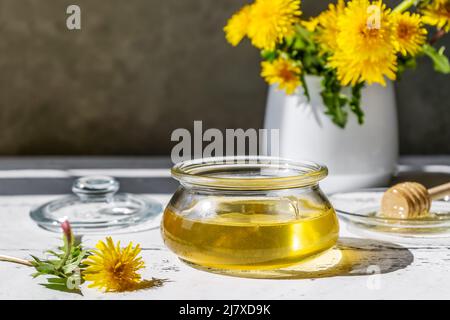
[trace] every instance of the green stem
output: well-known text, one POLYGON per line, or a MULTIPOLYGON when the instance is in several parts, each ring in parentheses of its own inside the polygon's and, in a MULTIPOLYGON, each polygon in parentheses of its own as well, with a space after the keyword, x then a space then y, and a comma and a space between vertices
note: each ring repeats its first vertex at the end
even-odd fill
POLYGON ((417 0, 405 0, 402 2, 394 8, 393 12, 400 13, 401 13, 407 10, 411 7, 415 5, 416 5, 417 0))
POLYGON ((310 102, 311 99, 309 91, 308 86, 305 79, 303 72, 300 77, 301 81, 304 91, 305 96, 307 97, 307 101, 310 102))
POLYGON ((73 242, 73 236, 71 233, 69 237, 65 234, 63 235, 64 243, 64 255, 57 267, 58 272, 66 263, 68 259, 71 255, 72 248, 73 242))

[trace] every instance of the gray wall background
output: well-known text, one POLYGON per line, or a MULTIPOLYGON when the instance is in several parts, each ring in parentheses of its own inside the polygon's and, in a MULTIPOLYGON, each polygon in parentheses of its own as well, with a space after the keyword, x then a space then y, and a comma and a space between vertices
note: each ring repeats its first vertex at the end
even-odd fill
MULTIPOLYGON (((228 0, 0 0, 0 155, 61 154, 169 154, 171 146, 170 133, 177 127, 191 128, 194 120, 204 120, 204 127, 231 128, 258 128, 262 126, 267 85, 259 76, 259 53, 247 44, 232 49, 224 40, 222 28, 228 18, 244 1, 228 0), (70 4, 79 4, 82 10, 82 31, 68 31, 65 25, 66 7, 70 4)), ((426 60, 416 71, 408 73, 397 86, 400 125, 401 153, 406 154, 450 154, 450 94, 449 77, 434 73, 430 64, 426 60)), ((303 9, 306 15, 318 13, 329 1, 303 0, 303 9)), ((450 47, 450 35, 442 43, 450 47)))

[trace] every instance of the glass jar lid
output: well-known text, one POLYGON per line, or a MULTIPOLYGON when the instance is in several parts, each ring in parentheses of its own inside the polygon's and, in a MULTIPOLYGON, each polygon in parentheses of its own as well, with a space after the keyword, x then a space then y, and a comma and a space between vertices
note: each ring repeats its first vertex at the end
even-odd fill
POLYGON ((257 156, 234 156, 228 157, 205 158, 187 161, 179 163, 172 168, 172 175, 183 184, 187 184, 218 189, 237 190, 267 190, 296 188, 314 185, 327 176, 328 172, 326 166, 306 161, 299 162, 275 157, 257 156))
POLYGON ((120 229, 137 225, 142 223, 158 215, 162 212, 162 205, 159 203, 147 197, 124 193, 116 193, 119 189, 119 182, 114 178, 107 176, 88 176, 77 179, 74 183, 72 187, 73 194, 44 204, 37 208, 31 210, 31 218, 38 223, 38 225, 48 230, 53 231, 60 232, 60 224, 67 219, 71 224, 73 230, 78 233, 92 233, 111 230, 112 229, 120 229))

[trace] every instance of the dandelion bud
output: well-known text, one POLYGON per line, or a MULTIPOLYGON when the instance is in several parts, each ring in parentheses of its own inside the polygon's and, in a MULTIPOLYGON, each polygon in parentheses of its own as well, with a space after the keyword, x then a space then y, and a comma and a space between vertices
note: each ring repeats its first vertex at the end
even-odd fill
POLYGON ((72 242, 73 236, 70 224, 68 220, 65 220, 62 224, 61 222, 61 227, 63 231, 64 236, 67 240, 68 244, 69 244, 72 242))

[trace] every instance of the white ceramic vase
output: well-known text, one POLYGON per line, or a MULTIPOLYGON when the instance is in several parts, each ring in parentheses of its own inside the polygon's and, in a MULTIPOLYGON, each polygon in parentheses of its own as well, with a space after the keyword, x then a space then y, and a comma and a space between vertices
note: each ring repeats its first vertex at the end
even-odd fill
POLYGON ((299 93, 289 96, 272 85, 269 89, 265 120, 265 129, 280 129, 279 153, 281 157, 289 158, 295 160, 310 160, 327 165, 330 174, 321 184, 324 191, 330 193, 367 187, 386 186, 390 178, 395 171, 398 157, 398 133, 397 114, 394 87, 390 81, 385 88, 379 85, 372 85, 364 88, 362 92, 362 108, 365 113, 365 121, 364 125, 359 125, 355 115, 349 113, 349 118, 345 129, 338 128, 324 112, 324 106, 320 95, 321 87, 321 78, 310 76, 306 78, 312 101, 307 101, 302 88, 298 88, 299 93))

